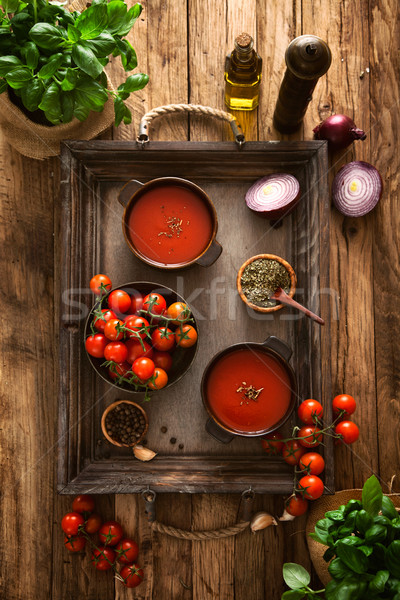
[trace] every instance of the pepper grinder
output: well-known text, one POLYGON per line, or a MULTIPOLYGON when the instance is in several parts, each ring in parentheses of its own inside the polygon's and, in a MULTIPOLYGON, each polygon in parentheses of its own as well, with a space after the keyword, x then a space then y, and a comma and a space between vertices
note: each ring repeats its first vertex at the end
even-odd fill
POLYGON ((281 85, 273 119, 274 127, 282 133, 292 133, 300 127, 318 79, 328 71, 332 59, 329 47, 321 38, 313 35, 303 35, 294 39, 287 48, 285 55, 287 68, 281 85))

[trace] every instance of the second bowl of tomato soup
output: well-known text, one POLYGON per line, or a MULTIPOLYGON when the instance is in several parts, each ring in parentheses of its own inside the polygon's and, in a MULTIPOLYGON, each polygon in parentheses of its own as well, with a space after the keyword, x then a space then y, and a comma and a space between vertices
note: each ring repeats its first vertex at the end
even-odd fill
POLYGON ((241 343, 230 346, 219 353, 211 360, 204 373, 201 385, 203 402, 210 417, 206 425, 207 432, 220 441, 226 443, 232 440, 234 436, 254 437, 265 435, 282 426, 294 409, 297 390, 297 384, 294 372, 288 361, 292 353, 286 343, 272 335, 263 343, 241 343))
POLYGON ((125 208, 123 219, 123 230, 126 242, 134 254, 143 261, 153 266, 165 269, 177 269, 186 267, 195 263, 205 266, 211 265, 220 255, 222 248, 215 238, 218 225, 216 212, 213 204, 207 195, 200 187, 185 179, 169 177, 152 180, 144 184, 135 180, 129 181, 119 193, 119 200, 125 208))

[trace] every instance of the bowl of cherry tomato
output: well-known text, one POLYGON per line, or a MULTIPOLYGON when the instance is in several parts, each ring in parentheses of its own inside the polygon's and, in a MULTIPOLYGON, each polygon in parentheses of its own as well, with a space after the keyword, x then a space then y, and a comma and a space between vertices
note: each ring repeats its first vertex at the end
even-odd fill
POLYGON ((175 383, 188 371, 196 355, 198 334, 196 321, 189 306, 179 294, 170 288, 156 283, 144 281, 128 283, 113 289, 110 279, 104 275, 96 275, 91 279, 90 288, 99 297, 88 317, 85 327, 85 347, 88 358, 95 371, 108 383, 131 393, 145 393, 146 400, 150 392, 166 388, 175 383))

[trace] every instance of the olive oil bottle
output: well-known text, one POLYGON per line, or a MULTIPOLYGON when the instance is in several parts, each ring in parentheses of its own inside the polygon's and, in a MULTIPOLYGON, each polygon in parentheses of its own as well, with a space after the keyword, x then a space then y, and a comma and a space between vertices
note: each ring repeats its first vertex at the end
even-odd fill
POLYGON ((253 48, 254 44, 253 39, 248 33, 243 33, 236 37, 234 50, 226 57, 225 68, 225 103, 230 110, 253 110, 259 105, 259 88, 261 80, 262 66, 262 59, 253 48))

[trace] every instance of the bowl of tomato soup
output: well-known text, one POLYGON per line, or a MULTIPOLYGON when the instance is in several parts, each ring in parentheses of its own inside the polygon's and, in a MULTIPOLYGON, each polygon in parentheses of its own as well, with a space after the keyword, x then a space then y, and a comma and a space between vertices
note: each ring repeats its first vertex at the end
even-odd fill
POLYGON ((122 223, 125 240, 132 252, 140 259, 150 265, 164 269, 178 269, 187 267, 195 263, 208 267, 215 262, 221 253, 223 247, 215 240, 218 226, 217 215, 213 204, 205 192, 198 186, 188 180, 172 177, 165 177, 152 180, 143 184, 136 180, 132 180, 123 187, 119 195, 119 201, 125 207, 122 223))
POLYGON ((201 386, 202 399, 210 418, 206 425, 207 432, 220 441, 226 443, 232 440, 234 436, 252 437, 263 436, 282 426, 294 409, 297 390, 297 384, 294 372, 288 361, 292 353, 287 344, 278 338, 271 336, 263 343, 241 343, 229 346, 213 357, 203 375, 201 386))

